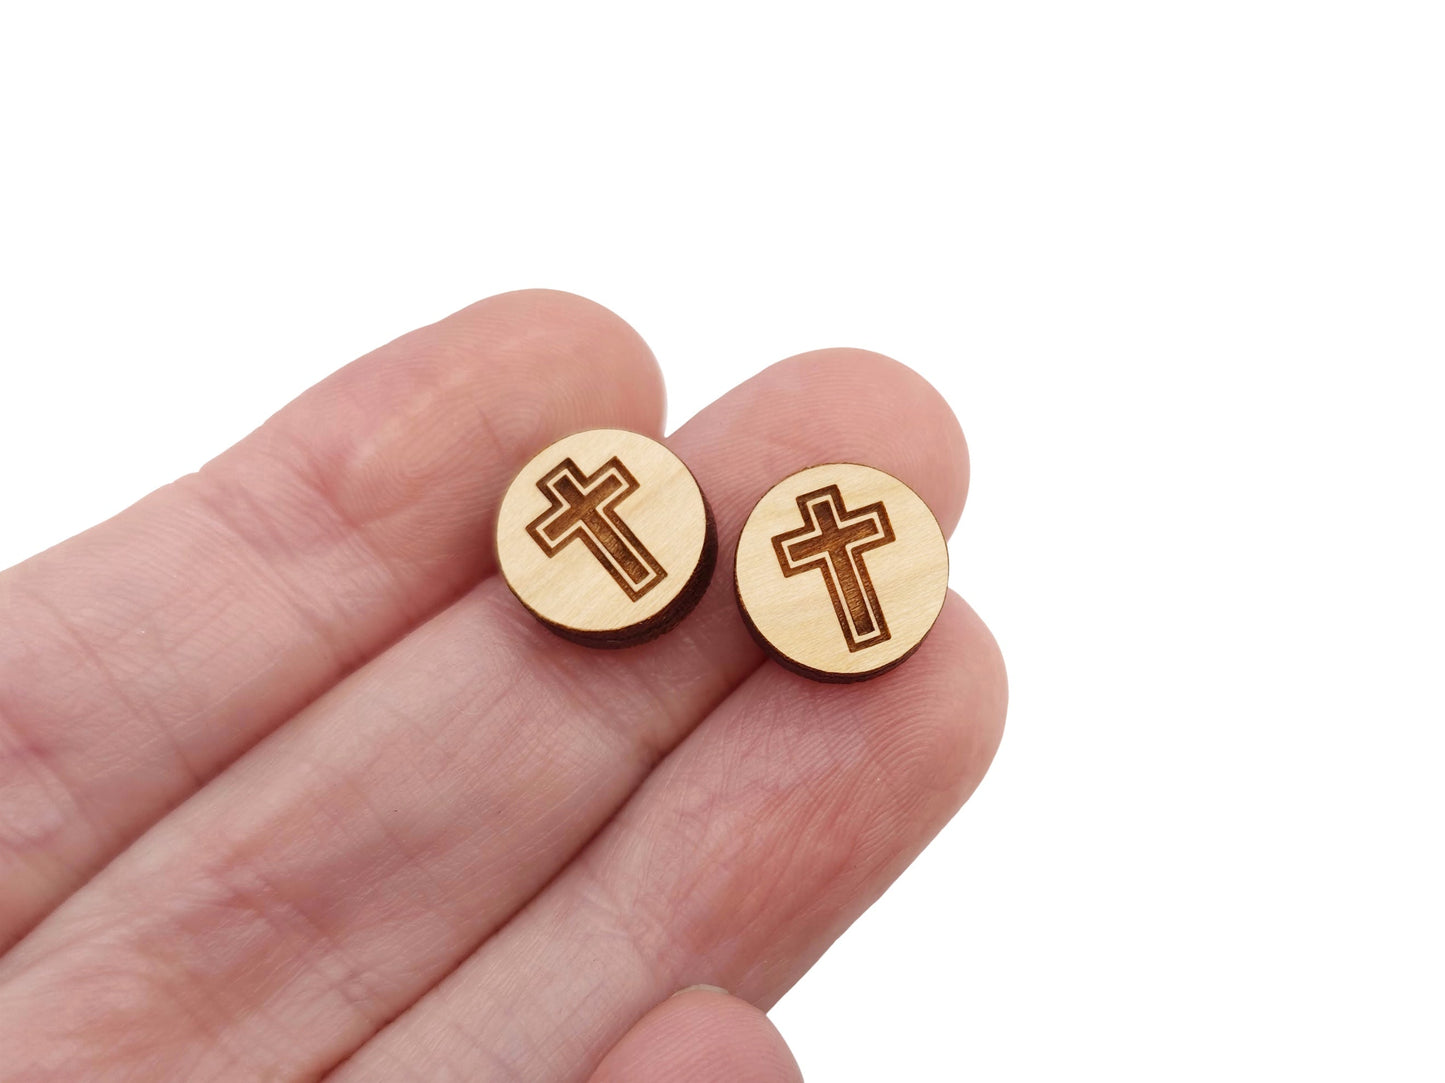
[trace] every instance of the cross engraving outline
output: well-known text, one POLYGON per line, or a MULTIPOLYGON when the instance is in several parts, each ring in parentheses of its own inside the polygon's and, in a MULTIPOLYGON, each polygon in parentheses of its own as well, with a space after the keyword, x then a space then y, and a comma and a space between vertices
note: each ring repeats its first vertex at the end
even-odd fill
POLYGON ((816 569, 821 572, 849 652, 856 652, 888 640, 891 636, 872 581, 862 557, 865 552, 893 542, 896 538, 882 501, 849 511, 837 485, 831 485, 797 496, 796 501, 805 525, 771 538, 783 576, 790 577, 816 569))
POLYGON ((639 489, 639 482, 615 455, 590 475, 584 475, 570 456, 565 459, 535 483, 549 502, 549 508, 527 526, 527 531, 550 559, 574 540, 581 540, 633 602, 638 601, 667 576, 667 572, 616 512, 616 506, 639 489))

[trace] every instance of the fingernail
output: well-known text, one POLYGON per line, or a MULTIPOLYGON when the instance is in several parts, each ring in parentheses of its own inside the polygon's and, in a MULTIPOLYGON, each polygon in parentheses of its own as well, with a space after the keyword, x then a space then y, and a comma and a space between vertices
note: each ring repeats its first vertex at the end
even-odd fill
POLYGON ((727 990, 715 985, 705 984, 693 984, 677 991, 674 996, 693 991, 703 991, 725 995, 729 995, 727 990))

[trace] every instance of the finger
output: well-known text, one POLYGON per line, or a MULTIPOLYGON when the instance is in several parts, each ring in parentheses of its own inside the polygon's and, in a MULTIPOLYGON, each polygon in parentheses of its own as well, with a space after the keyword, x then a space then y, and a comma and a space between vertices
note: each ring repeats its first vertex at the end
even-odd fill
POLYGON ((515 469, 540 445, 575 428, 610 424, 655 433, 662 421, 662 384, 649 350, 625 323, 597 305, 565 293, 530 291, 491 298, 385 346, 321 382, 204 469, 154 493, 121 515, 0 575, 0 950, 139 832, 252 743, 361 662, 490 570, 492 509, 515 469))
MULTIPOLYGON (((207 1060, 233 1043, 274 1073, 324 1070, 442 976, 549 880, 617 809, 661 756, 756 666, 761 657, 739 618, 727 576, 719 576, 692 618, 653 644, 623 652, 598 652, 562 641, 535 624, 495 576, 342 684, 151 832, 13 953, 0 970, 0 1030, 8 1013, 25 1042, 72 1042, 68 1019, 45 1011, 82 988, 106 1010, 85 1029, 123 1034, 126 1041, 103 1052, 109 1062, 167 1047, 207 1060), (218 1000, 227 1008, 200 1026, 177 1007, 218 1000), (109 923, 120 931, 97 938, 92 930, 109 923)), ((956 518, 963 497, 962 441, 949 409, 925 381, 893 361, 857 351, 827 351, 776 365, 704 411, 670 442, 696 474, 716 511, 720 538, 734 538, 752 501, 778 477, 810 462, 845 456, 872 462, 916 485, 947 523, 956 518)))
POLYGON ((716 988, 698 987, 678 993, 651 1010, 612 1048, 589 1080, 593 1083, 802 1083, 802 1074, 781 1035, 761 1010, 716 988))
POLYGON ((457 970, 362 1049, 336 1077, 344 1083, 387 1079, 388 1064, 411 1063, 427 1078, 470 1078, 496 1050, 507 1050, 514 1073, 525 1078, 536 1061, 555 1079, 585 1076, 640 1013, 671 989, 692 982, 716 983, 761 1006, 771 1005, 911 860, 978 784, 1001 735, 1006 694, 1002 663, 990 634, 968 607, 951 595, 932 634, 906 666, 863 686, 818 685, 769 665, 757 671, 654 773, 602 834, 541 894, 457 970))

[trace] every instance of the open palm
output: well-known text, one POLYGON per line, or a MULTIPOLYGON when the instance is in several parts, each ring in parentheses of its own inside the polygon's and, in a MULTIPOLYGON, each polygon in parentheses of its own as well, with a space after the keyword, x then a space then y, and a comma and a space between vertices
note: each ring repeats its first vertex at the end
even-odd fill
POLYGON ((960 514, 968 476, 964 440, 946 404, 916 373, 873 353, 829 349, 780 362, 713 404, 667 440, 697 476, 718 519, 719 573, 696 611, 663 639, 624 651, 593 651, 548 634, 494 575, 493 512, 512 473, 543 445, 572 430, 605 425, 660 436, 664 398, 659 370, 643 341, 611 312, 569 294, 529 291, 495 297, 393 342, 319 383, 229 452, 107 522, 0 575, 0 949, 0 1075, 7 1079, 253 1079, 784 1080, 797 1071, 762 1014, 904 867, 977 785, 999 740, 1006 701, 1002 662, 983 623, 953 595, 916 657, 864 686, 819 686, 763 661, 735 609, 730 582, 732 543, 751 504, 776 479, 820 461, 873 463, 910 483, 949 529, 960 514), (699 982, 734 993, 669 996, 699 982))

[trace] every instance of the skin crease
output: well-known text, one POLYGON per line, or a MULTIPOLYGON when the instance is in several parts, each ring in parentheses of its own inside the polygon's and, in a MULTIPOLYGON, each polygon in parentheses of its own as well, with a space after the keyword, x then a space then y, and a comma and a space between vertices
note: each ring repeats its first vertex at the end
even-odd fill
MULTIPOLYGON (((821 687, 762 661, 720 573, 693 614, 657 642, 619 652, 592 651, 549 635, 513 601, 484 551, 499 493, 535 449, 578 427, 619 426, 659 436, 663 398, 656 364, 635 331, 601 307, 564 293, 527 291, 491 298, 370 354, 311 390, 222 457, 98 527, 0 576, 0 936, 18 942, 0 961, 0 1042, 20 1079, 476 1078, 578 1080, 656 1061, 655 1079, 690 1050, 738 1054, 735 1079, 788 1079, 786 1049, 755 1008, 711 993, 669 994, 695 982, 721 984, 751 1004, 768 1007, 908 863, 977 785, 1000 739, 1006 698, 1002 660, 983 623, 955 596, 915 658, 863 686, 821 687)), ((955 419, 934 390, 904 366, 862 350, 823 350, 777 364, 723 397, 666 441, 695 473, 717 515, 722 570, 751 503, 778 478, 819 461, 868 461, 910 483, 949 530, 963 508, 968 456, 955 419)))

